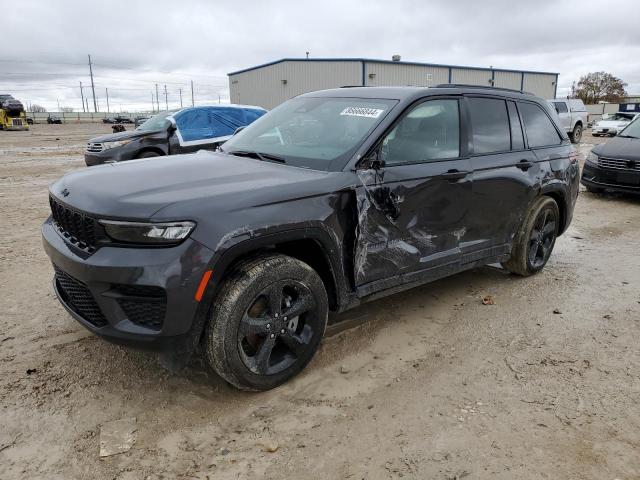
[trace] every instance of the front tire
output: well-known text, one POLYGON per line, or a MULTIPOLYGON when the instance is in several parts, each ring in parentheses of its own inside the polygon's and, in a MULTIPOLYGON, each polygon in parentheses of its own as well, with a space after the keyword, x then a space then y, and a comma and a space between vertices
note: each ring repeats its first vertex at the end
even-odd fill
POLYGON ((532 206, 524 222, 515 236, 510 259, 501 265, 512 273, 522 276, 530 276, 542 270, 546 264, 552 252, 560 228, 560 217, 558 205, 551 197, 543 196, 537 199, 532 206))
POLYGON ((136 158, 137 159, 149 158, 154 157, 160 156, 157 152, 151 151, 147 151, 138 155, 136 158))
POLYGON ((205 345, 206 358, 215 372, 228 382, 241 390, 260 391, 275 388, 299 373, 311 360, 324 334, 328 313, 328 302, 326 290, 320 277, 309 265, 293 257, 277 254, 262 256, 241 264, 224 283, 214 302, 206 332, 205 345))
POLYGON ((569 134, 570 139, 572 143, 576 144, 580 143, 580 141, 582 137, 583 129, 581 124, 576 124, 574 127, 573 131, 569 134))

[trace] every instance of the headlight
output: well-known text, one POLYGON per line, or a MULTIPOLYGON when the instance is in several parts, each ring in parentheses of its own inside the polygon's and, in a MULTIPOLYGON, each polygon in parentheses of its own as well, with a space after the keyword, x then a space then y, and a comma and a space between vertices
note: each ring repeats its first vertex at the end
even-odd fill
POLYGON ((131 142, 131 140, 121 140, 123 141, 118 141, 104 142, 103 145, 103 150, 105 150, 109 149, 123 146, 131 142))
POLYGON ((586 158, 586 162, 597 166, 598 162, 598 156, 591 152, 589 152, 586 158))
POLYGON ((112 239, 120 242, 142 244, 168 245, 177 244, 187 238, 196 225, 195 222, 188 221, 161 223, 147 223, 105 220, 100 220, 99 223, 103 225, 108 236, 112 239))

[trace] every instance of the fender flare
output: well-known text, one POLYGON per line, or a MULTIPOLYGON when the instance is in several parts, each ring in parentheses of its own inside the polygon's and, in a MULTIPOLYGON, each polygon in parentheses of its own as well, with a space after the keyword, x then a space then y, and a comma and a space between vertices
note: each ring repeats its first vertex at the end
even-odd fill
POLYGON ((328 230, 320 226, 294 228, 276 232, 267 233, 251 238, 242 239, 236 238, 230 239, 232 243, 224 248, 220 253, 216 252, 210 261, 207 270, 212 270, 211 277, 201 304, 209 304, 217 292, 230 266, 239 259, 254 252, 262 250, 275 245, 302 240, 311 240, 316 241, 324 253, 336 291, 336 301, 339 309, 348 303, 349 295, 348 279, 349 272, 345 270, 343 255, 338 242, 328 230))

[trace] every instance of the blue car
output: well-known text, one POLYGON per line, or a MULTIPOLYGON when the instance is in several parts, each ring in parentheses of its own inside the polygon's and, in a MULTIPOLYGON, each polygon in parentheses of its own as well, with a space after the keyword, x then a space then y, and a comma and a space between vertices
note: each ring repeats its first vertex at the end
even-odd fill
POLYGON ((135 159, 194 152, 201 149, 214 150, 232 136, 237 129, 248 125, 265 114, 266 110, 259 107, 236 105, 215 105, 183 108, 177 111, 168 111, 153 116, 134 130, 105 135, 91 139, 86 146, 85 155, 85 162, 89 166, 135 159))

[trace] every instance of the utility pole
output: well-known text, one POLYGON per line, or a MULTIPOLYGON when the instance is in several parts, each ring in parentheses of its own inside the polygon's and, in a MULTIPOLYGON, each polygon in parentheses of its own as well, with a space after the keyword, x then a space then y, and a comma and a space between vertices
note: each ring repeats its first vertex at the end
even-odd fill
POLYGON ((88 113, 89 111, 89 109, 88 98, 85 98, 86 110, 88 113))
POLYGON ((60 112, 60 107, 59 100, 57 97, 56 101, 57 99, 58 112, 60 112))
POLYGON ((155 113, 154 97, 153 92, 152 90, 151 97, 151 102, 152 108, 151 112, 154 113, 155 113))
POLYGON ((89 63, 90 74, 92 91, 93 96, 94 110, 97 113, 98 110, 96 101, 95 92, 94 80, 92 70, 92 64, 90 55, 88 55, 89 63))
POLYGON ((160 111, 159 102, 158 86, 157 82, 155 85, 156 95, 156 105, 158 113, 160 111))
POLYGON ((108 88, 105 88, 106 97, 107 107, 107 113, 110 113, 109 99, 108 92, 108 88))
POLYGON ((166 111, 168 111, 168 100, 166 84, 165 83, 164 88, 165 101, 166 107, 166 111))
POLYGON ((180 108, 183 108, 182 94, 182 90, 180 87, 179 91, 180 101, 180 108))
POLYGON ((83 93, 83 88, 81 80, 80 83, 80 89, 81 97, 83 112, 85 112, 85 105, 83 93))
POLYGON ((193 80, 191 80, 191 94, 192 104, 192 108, 194 105, 194 89, 193 80))
POLYGON ((221 101, 221 97, 219 93, 218 95, 218 102, 220 105, 221 101))

